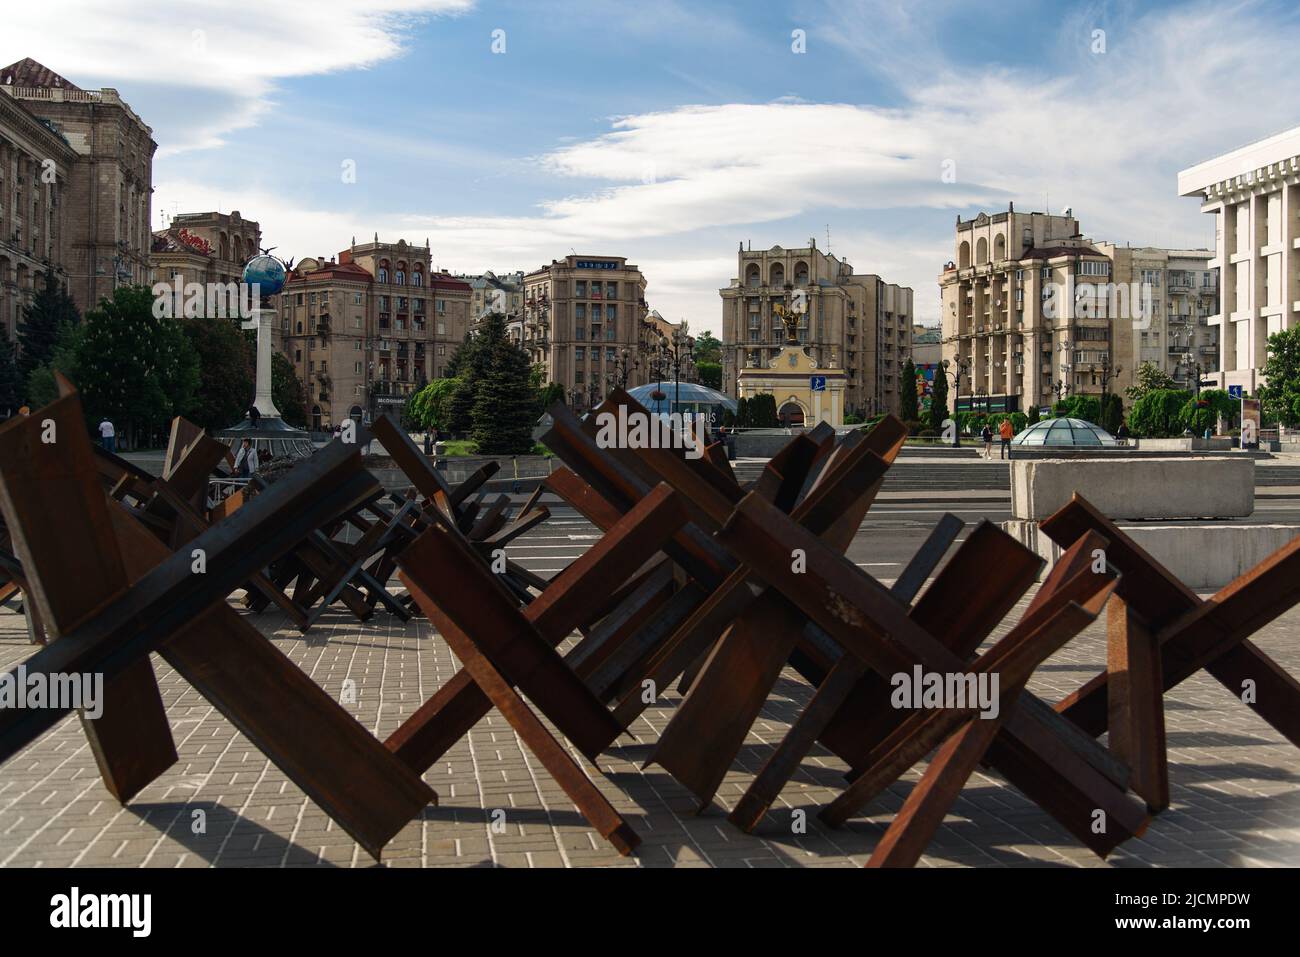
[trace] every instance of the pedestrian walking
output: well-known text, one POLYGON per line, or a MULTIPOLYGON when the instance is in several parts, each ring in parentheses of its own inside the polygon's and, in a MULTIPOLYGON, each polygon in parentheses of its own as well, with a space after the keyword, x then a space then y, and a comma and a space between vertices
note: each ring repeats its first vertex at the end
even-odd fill
POLYGON ((255 404, 249 407, 249 417, 251 426, 255 429, 259 427, 261 415, 255 404))
POLYGON ((983 457, 986 459, 991 459, 993 432, 986 422, 981 431, 981 436, 983 444, 983 457))
POLYGON ((258 455, 249 438, 244 438, 234 464, 234 472, 236 476, 247 478, 256 473, 259 465, 258 455))
POLYGON ((999 434, 1001 439, 1000 454, 1000 459, 1005 458, 1010 461, 1011 455, 1011 441, 1014 435, 1014 430, 1009 416, 1002 420, 999 430, 999 434))
POLYGON ((109 452, 115 452, 115 428, 112 422, 106 417, 99 425, 98 428, 101 438, 101 444, 104 449, 109 452))

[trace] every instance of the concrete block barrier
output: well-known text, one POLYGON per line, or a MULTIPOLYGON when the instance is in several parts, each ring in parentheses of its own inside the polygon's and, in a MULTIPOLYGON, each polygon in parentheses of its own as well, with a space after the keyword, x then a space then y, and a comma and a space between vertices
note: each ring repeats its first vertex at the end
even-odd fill
POLYGON ((1174 458, 1082 459, 1012 461, 1011 466, 1012 517, 1021 520, 1043 520, 1067 504, 1076 491, 1108 517, 1123 519, 1212 519, 1250 516, 1254 508, 1254 460, 1246 456, 1195 456, 1174 458))

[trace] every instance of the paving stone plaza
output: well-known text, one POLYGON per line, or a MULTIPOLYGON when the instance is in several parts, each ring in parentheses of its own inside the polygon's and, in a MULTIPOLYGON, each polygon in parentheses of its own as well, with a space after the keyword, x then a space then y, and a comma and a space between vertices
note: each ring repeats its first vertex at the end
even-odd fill
MULTIPOLYGON (((653 741, 679 699, 671 692, 632 727, 643 740, 623 739, 601 758, 596 783, 643 839, 633 856, 623 858, 589 826, 495 710, 424 776, 440 797, 384 849, 382 867, 861 867, 918 776, 916 768, 844 828, 828 829, 815 816, 843 787, 843 763, 816 747, 754 835, 746 836, 724 817, 809 695, 807 684, 789 672, 780 680, 710 810, 696 816, 691 795, 658 766, 641 769, 653 741)), ((105 791, 77 717, 70 717, 6 764, 0 777, 0 867, 374 867, 373 860, 155 654, 153 659, 180 756, 179 762, 123 808, 105 791)), ((1102 861, 1063 831, 1048 815, 992 773, 976 773, 920 862, 926 867, 1081 867, 1294 866, 1300 863, 1300 773, 1292 746, 1202 671, 1165 697, 1173 805, 1153 820, 1147 832, 1102 861)), ((404 624, 383 615, 363 627, 344 612, 331 610, 306 637, 269 612, 251 619, 278 647, 379 737, 384 737, 457 670, 458 662, 424 618, 404 624)), ((1036 671, 1029 688, 1052 702, 1105 666, 1104 617, 1036 671)), ((1256 636, 1255 643, 1293 674, 1300 671, 1300 609, 1294 609, 1256 636)), ((31 653, 21 616, 0 609, 0 669, 11 669, 31 653)))

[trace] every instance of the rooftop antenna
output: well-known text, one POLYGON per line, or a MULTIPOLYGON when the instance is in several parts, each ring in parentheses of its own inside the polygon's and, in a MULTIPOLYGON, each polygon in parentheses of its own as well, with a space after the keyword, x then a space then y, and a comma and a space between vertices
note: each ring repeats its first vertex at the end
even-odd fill
POLYGON ((831 241, 830 229, 829 224, 826 224, 827 245, 826 252, 827 256, 831 255, 832 250, 831 241))

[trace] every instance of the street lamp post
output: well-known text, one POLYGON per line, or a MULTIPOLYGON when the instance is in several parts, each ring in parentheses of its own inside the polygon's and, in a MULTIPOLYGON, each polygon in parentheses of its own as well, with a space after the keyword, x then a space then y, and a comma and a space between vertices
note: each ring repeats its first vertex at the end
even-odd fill
MULTIPOLYGON (((959 422, 959 405, 961 380, 968 372, 970 363, 959 355, 956 360, 955 370, 950 368, 950 361, 946 359, 942 361, 943 374, 952 376, 954 380, 954 392, 953 415, 954 423, 959 422)), ((960 427, 956 427, 954 432, 953 447, 960 447, 960 427)))
POLYGON ((1195 375, 1194 396, 1199 399, 1200 381, 1203 370, 1199 362, 1193 364, 1192 359, 1192 355, 1190 351, 1183 354, 1183 362, 1187 369, 1195 375))

